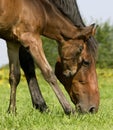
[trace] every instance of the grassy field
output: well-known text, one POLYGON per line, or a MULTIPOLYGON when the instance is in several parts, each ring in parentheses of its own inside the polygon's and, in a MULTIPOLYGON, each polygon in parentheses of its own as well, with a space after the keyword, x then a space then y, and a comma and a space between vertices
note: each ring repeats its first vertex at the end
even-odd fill
MULTIPOLYGON (((53 92, 49 86, 43 79, 38 70, 37 72, 38 78, 41 90, 44 97, 50 110, 50 112, 41 114, 38 110, 33 109, 32 106, 31 100, 25 79, 24 75, 22 74, 21 82, 18 87, 17 92, 17 114, 16 116, 12 115, 6 113, 8 107, 9 99, 10 87, 8 83, 8 69, 0 69, 0 130, 113 130, 113 70, 104 69, 102 70, 98 69, 97 68, 100 93, 100 99, 101 97, 100 103, 100 107, 98 113, 96 114, 90 115, 92 114, 81 115, 77 113, 75 115, 67 116, 64 114, 62 109, 53 92)), ((65 93, 69 101, 71 102, 67 94, 64 90, 61 84, 60 86, 65 93)))

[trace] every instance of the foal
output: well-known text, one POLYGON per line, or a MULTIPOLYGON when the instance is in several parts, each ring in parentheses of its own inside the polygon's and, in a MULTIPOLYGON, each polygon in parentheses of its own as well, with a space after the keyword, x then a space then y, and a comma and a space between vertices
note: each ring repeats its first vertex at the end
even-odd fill
MULTIPOLYGON (((65 66, 63 71, 66 76, 72 75, 77 72, 76 71, 76 61, 73 61, 73 57, 77 51, 84 43, 84 39, 89 33, 93 28, 93 26, 85 27, 82 28, 74 26, 74 24, 67 18, 54 6, 47 0, 13 0, 15 1, 9 0, 0 0, 0 38, 6 40, 7 44, 8 53, 9 59, 10 74, 9 75, 9 82, 11 87, 10 100, 8 112, 15 112, 16 110, 16 89, 18 84, 20 80, 19 56, 19 48, 22 44, 31 55, 36 62, 37 65, 40 69, 45 79, 50 85, 55 93, 64 110, 65 113, 69 114, 71 111, 71 107, 70 105, 65 98, 63 94, 59 88, 57 82, 57 80, 46 58, 43 50, 42 45, 41 35, 43 35, 52 39, 55 39, 59 44, 58 43, 59 49, 59 53, 64 66, 65 66), (72 66, 68 66, 67 61, 65 60, 68 56, 73 62, 72 66), (75 50, 69 51, 71 52, 68 51, 70 46, 75 50), (68 52, 68 53, 65 53, 65 51, 68 52), (76 45, 78 46, 76 49, 76 45)), ((43 100, 41 103, 43 107, 43 100)))

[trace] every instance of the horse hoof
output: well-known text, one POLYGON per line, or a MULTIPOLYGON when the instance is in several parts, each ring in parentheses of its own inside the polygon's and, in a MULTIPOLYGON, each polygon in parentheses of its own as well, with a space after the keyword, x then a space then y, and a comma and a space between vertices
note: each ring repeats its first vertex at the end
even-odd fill
POLYGON ((33 106, 34 108, 39 110, 41 112, 46 112, 48 108, 46 104, 44 103, 40 104, 41 105, 37 104, 34 104, 33 106))

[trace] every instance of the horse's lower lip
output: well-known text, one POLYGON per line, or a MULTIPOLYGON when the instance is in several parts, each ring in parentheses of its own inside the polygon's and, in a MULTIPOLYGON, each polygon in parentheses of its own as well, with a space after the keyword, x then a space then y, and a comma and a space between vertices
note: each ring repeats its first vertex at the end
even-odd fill
POLYGON ((67 77, 67 78, 73 75, 70 74, 72 73, 65 74, 67 73, 63 73, 63 75, 67 77))
POLYGON ((67 78, 72 76, 76 74, 76 70, 75 72, 70 72, 72 71, 68 72, 63 72, 63 75, 67 77, 67 78))

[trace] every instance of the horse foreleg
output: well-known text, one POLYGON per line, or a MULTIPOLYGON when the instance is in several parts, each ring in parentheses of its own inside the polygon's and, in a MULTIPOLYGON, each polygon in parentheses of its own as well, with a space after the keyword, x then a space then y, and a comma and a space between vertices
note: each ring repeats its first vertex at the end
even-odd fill
POLYGON ((27 50, 28 48, 28 52, 29 50, 31 54, 34 58, 39 68, 40 68, 45 79, 50 85, 55 93, 57 97, 63 108, 65 113, 68 114, 72 113, 71 112, 71 107, 67 100, 66 99, 64 95, 60 89, 57 82, 57 79, 48 62, 45 56, 42 46, 42 42, 39 36, 29 33, 25 33, 21 35, 20 39, 21 39, 24 46, 24 48, 25 46, 27 50))
POLYGON ((10 42, 7 42, 8 55, 9 59, 9 66, 10 70, 9 75, 9 81, 11 89, 10 92, 10 101, 8 111, 10 113, 15 113, 16 111, 16 89, 18 84, 20 80, 20 73, 19 60, 18 56, 19 52, 19 48, 18 44, 14 43, 14 44, 10 42))
POLYGON ((47 107, 47 106, 41 93, 37 80, 35 72, 35 68, 33 60, 30 54, 30 53, 27 52, 25 48, 21 46, 19 50, 19 58, 21 67, 23 70, 25 74, 29 88, 29 89, 31 96, 33 107, 40 110, 41 112, 46 111, 47 107))

